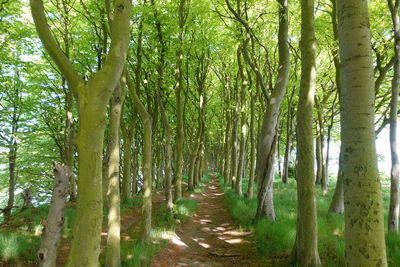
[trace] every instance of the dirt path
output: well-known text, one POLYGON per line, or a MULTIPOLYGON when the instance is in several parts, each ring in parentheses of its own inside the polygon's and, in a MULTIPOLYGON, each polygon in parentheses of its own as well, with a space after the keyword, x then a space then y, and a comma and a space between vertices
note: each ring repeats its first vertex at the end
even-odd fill
POLYGON ((154 267, 185 266, 194 266, 198 267, 209 266, 274 266, 272 261, 260 256, 255 245, 249 238, 250 233, 241 232, 236 229, 232 218, 224 204, 224 196, 215 178, 211 183, 207 185, 204 193, 192 196, 198 203, 199 208, 197 213, 187 222, 181 225, 177 232, 177 238, 170 241, 170 245, 162 250, 157 256, 152 266, 154 267))

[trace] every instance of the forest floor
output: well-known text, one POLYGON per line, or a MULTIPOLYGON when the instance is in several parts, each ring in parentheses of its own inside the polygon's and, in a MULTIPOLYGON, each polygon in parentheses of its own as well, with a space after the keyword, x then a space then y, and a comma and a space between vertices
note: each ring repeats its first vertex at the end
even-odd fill
POLYGON ((190 195, 198 204, 198 211, 186 222, 180 225, 177 229, 175 238, 169 241, 169 245, 160 251, 153 262, 152 267, 189 266, 203 267, 208 266, 216 267, 223 266, 282 266, 278 259, 269 259, 259 253, 254 242, 250 239, 251 232, 246 232, 238 228, 224 203, 224 194, 219 187, 217 179, 215 177, 210 183, 205 185, 206 189, 203 193, 190 195))
MULTIPOLYGON (((125 211, 121 216, 121 242, 127 241, 131 239, 131 234, 128 234, 128 232, 134 232, 139 235, 141 225, 140 222, 142 210, 140 207, 135 206, 125 211), (132 228, 136 230, 132 231, 132 228)), ((69 251, 70 247, 70 240, 63 240, 59 248, 57 256, 57 266, 63 266, 66 264, 69 251)), ((152 201, 153 205, 152 206, 153 214, 164 202, 164 195, 162 191, 153 191, 152 201)), ((101 248, 102 252, 104 251, 106 246, 107 240, 107 222, 104 222, 103 224, 101 236, 101 248)))

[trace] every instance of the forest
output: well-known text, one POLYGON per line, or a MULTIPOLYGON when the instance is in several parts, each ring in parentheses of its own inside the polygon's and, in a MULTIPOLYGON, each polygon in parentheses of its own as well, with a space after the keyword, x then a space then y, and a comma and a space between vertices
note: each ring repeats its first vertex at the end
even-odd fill
POLYGON ((400 81, 400 0, 303 0, 299 1, 277 0, 0 0, 0 266, 85 267, 152 266, 156 267, 179 266, 347 266, 351 267, 400 266, 399 214, 400 210, 400 170, 397 123, 400 81))

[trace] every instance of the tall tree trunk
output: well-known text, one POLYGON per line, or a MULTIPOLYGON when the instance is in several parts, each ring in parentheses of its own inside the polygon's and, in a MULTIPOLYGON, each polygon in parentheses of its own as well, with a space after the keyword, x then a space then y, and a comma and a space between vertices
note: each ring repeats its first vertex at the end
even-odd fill
POLYGON ((176 142, 176 146, 175 153, 176 151, 175 176, 175 181, 174 202, 175 202, 182 198, 182 183, 183 161, 184 139, 184 121, 182 99, 182 94, 184 89, 183 82, 183 70, 182 66, 183 52, 183 45, 184 27, 186 23, 187 18, 189 9, 189 2, 186 0, 180 0, 179 8, 178 12, 179 16, 179 37, 178 35, 179 45, 178 49, 176 52, 176 84, 177 82, 176 91, 176 121, 177 125, 176 142))
POLYGON ((272 193, 272 188, 273 179, 276 144, 279 111, 283 97, 286 91, 289 74, 290 64, 288 40, 288 0, 277 0, 279 4, 279 19, 278 42, 279 62, 277 78, 273 89, 271 95, 266 92, 263 77, 249 55, 248 48, 251 35, 251 28, 230 5, 228 0, 225 0, 229 9, 234 15, 245 27, 247 36, 245 44, 243 48, 243 54, 247 64, 250 66, 257 77, 257 82, 262 89, 267 100, 261 132, 259 136, 258 151, 256 168, 257 174, 257 181, 259 185, 258 200, 258 204, 256 218, 260 218, 266 216, 275 221, 275 213, 273 212, 272 193))
POLYGON ((293 87, 292 91, 288 99, 287 115, 286 122, 286 141, 284 158, 283 173, 282 181, 286 183, 288 182, 289 170, 290 155, 292 144, 292 136, 293 116, 292 118, 294 112, 292 112, 293 110, 292 103, 295 92, 296 92, 295 87, 293 87))
POLYGON ((62 51, 51 33, 46 17, 42 0, 31 0, 30 2, 33 19, 39 36, 44 46, 68 83, 78 100, 79 126, 78 134, 76 138, 76 144, 79 155, 78 180, 78 199, 76 211, 76 218, 74 228, 74 238, 71 245, 67 266, 97 266, 100 249, 100 236, 103 213, 102 202, 102 154, 104 137, 106 106, 121 76, 128 48, 130 28, 131 2, 127 0, 115 0, 114 19, 111 34, 111 46, 103 67, 88 81, 84 81, 78 74, 67 57, 62 51))
POLYGON ((387 266, 384 232, 384 223, 380 184, 375 144, 374 117, 374 103, 375 99, 374 82, 374 67, 371 50, 371 38, 369 26, 368 7, 367 1, 359 0, 348 1, 344 0, 337 0, 338 18, 339 41, 342 81, 340 104, 341 104, 341 124, 344 198, 345 208, 345 218, 346 266, 387 266))
POLYGON ((246 112, 246 83, 243 68, 241 60, 241 55, 238 55, 239 72, 241 84, 240 99, 239 104, 240 102, 240 108, 239 112, 240 116, 240 143, 239 150, 238 167, 236 177, 236 183, 235 185, 236 193, 241 196, 243 194, 242 190, 243 172, 245 161, 246 150, 247 128, 246 121, 247 123, 246 112))
POLYGON ((143 222, 144 230, 142 238, 144 242, 149 243, 151 240, 152 216, 152 167, 153 169, 152 160, 152 118, 142 102, 139 98, 137 93, 140 88, 141 79, 142 57, 143 27, 143 22, 141 19, 139 27, 137 46, 137 63, 135 71, 135 84, 134 86, 128 73, 127 74, 127 82, 130 94, 134 104, 140 115, 144 127, 143 138, 143 151, 142 158, 143 180, 143 222))
POLYGON ((255 168, 256 144, 255 143, 255 98, 254 93, 251 93, 251 105, 250 126, 250 164, 249 166, 250 170, 248 187, 247 196, 248 198, 252 198, 254 195, 254 188, 255 168))
POLYGON ((315 87, 315 78, 316 74, 315 63, 315 56, 316 44, 314 22, 314 0, 303 0, 301 6, 301 39, 300 43, 301 57, 301 76, 299 100, 297 114, 297 158, 298 160, 296 168, 298 208, 296 239, 292 253, 292 261, 295 266, 321 266, 318 250, 317 211, 315 197, 315 180, 313 146, 313 111, 315 87))
MULTIPOLYGON (((224 163, 224 184, 226 185, 229 183, 231 172, 230 158, 231 154, 231 134, 230 136, 231 128, 231 115, 230 117, 231 112, 229 106, 229 104, 226 113, 226 128, 225 132, 226 134, 225 145, 224 158, 225 156, 224 163)), ((228 104, 229 102, 229 97, 228 99, 228 104)))
POLYGON ((119 170, 120 152, 119 136, 121 116, 124 99, 124 95, 125 81, 121 81, 116 87, 111 100, 110 112, 108 148, 110 152, 107 177, 108 177, 108 187, 107 196, 109 205, 108 220, 108 229, 106 255, 106 265, 112 267, 116 267, 120 265, 120 204, 121 200, 120 195, 119 170))
POLYGON ((123 156, 123 167, 122 188, 121 186, 122 192, 122 200, 125 201, 131 197, 132 172, 131 164, 132 156, 132 144, 135 142, 134 137, 136 125, 136 116, 132 117, 132 121, 128 127, 126 127, 122 116, 121 119, 121 131, 123 142, 123 147, 124 151, 123 156))
POLYGON ((398 105, 400 81, 400 18, 398 13, 400 2, 399 0, 395 0, 395 4, 392 0, 388 0, 388 2, 391 13, 394 31, 394 47, 395 61, 393 69, 394 69, 394 75, 392 80, 392 84, 390 108, 390 138, 391 160, 392 165, 391 168, 391 187, 389 212, 388 223, 388 230, 397 234, 399 230, 399 220, 400 198, 399 191, 400 167, 397 134, 397 123, 398 105))

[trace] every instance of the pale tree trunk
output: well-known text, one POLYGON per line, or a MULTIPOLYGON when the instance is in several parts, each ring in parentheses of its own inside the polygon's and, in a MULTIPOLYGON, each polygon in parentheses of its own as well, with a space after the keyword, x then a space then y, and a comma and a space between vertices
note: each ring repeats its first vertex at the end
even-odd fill
POLYGON ((239 148, 238 167, 237 171, 236 178, 235 190, 238 195, 242 196, 243 192, 242 191, 243 171, 245 162, 246 148, 247 131, 246 118, 246 86, 247 82, 245 79, 242 62, 241 61, 241 55, 238 55, 239 74, 241 85, 239 107, 240 105, 239 115, 240 113, 240 144, 239 148))
POLYGON ((340 151, 339 160, 339 164, 337 178, 336 187, 329 208, 328 212, 331 213, 343 214, 344 212, 344 202, 343 183, 343 179, 342 162, 341 155, 342 153, 340 151))
POLYGON ((177 127, 176 142, 176 146, 175 153, 176 151, 175 176, 175 181, 174 202, 175 202, 182 198, 182 183, 183 161, 184 139, 184 123, 182 99, 182 94, 184 89, 183 80, 183 70, 182 66, 183 52, 183 48, 184 26, 185 26, 189 10, 189 4, 191 3, 186 0, 180 0, 179 9, 179 37, 178 35, 179 45, 178 49, 176 52, 176 73, 175 77, 177 85, 176 88, 176 119, 177 127))
POLYGON ((279 63, 277 78, 273 89, 271 95, 268 96, 262 75, 250 57, 248 51, 248 47, 251 35, 251 29, 249 26, 230 5, 228 0, 226 0, 227 7, 243 25, 246 29, 247 38, 243 50, 243 54, 247 64, 250 66, 257 77, 257 81, 267 99, 266 108, 263 119, 263 122, 259 138, 256 168, 257 174, 257 181, 259 185, 258 200, 258 204, 256 218, 267 217, 272 220, 275 220, 275 214, 273 206, 272 188, 274 172, 274 166, 278 125, 279 111, 283 97, 286 91, 288 82, 290 65, 288 39, 288 0, 278 0, 279 6, 279 20, 278 41, 279 63))
POLYGON ((108 187, 107 196, 109 205, 108 222, 107 248, 106 249, 106 265, 112 267, 116 267, 120 265, 120 202, 121 204, 119 176, 120 151, 119 136, 122 108, 124 101, 124 94, 125 82, 122 78, 121 81, 116 87, 111 100, 109 130, 109 138, 108 147, 110 154, 108 165, 108 171, 107 175, 108 179, 108 187))
POLYGON ((391 168, 391 187, 389 212, 388 223, 388 228, 390 232, 398 233, 399 223, 400 196, 399 191, 400 167, 397 134, 397 121, 398 105, 400 81, 400 18, 398 13, 400 2, 399 0, 395 0, 395 4, 392 0, 388 0, 388 2, 391 13, 394 30, 394 52, 395 56, 394 71, 394 75, 392 81, 392 86, 390 108, 390 138, 391 160, 392 165, 391 168))
POLYGON ((253 91, 251 94, 251 102, 250 107, 251 111, 250 120, 250 162, 249 166, 250 170, 248 187, 247 196, 248 198, 252 198, 254 195, 254 190, 255 166, 256 147, 255 136, 255 97, 253 91))
MULTIPOLYGON (((342 159, 341 160, 342 150, 342 144, 340 147, 338 172, 336 186, 334 194, 332 199, 330 205, 328 212, 340 214, 344 214, 344 201, 343 182, 342 159)), ((335 79, 337 89, 337 93, 340 102, 341 94, 341 74, 339 53, 338 49, 333 50, 334 63, 336 72, 335 79)), ((334 38, 335 41, 338 41, 338 36, 337 13, 337 4, 336 0, 331 0, 332 8, 331 18, 334 38)))
POLYGON ((78 198, 76 212, 76 217, 73 234, 74 238, 71 245, 67 266, 97 266, 99 261, 101 225, 103 216, 102 197, 102 155, 104 136, 106 108, 110 98, 121 76, 128 48, 130 31, 131 1, 125 0, 115 0, 114 19, 111 34, 111 46, 103 66, 95 75, 85 82, 79 75, 58 45, 51 33, 46 17, 42 0, 30 0, 33 17, 37 32, 44 46, 68 83, 78 101, 79 126, 78 134, 75 140, 79 156, 78 165, 78 198))
POLYGON ((21 194, 22 199, 23 197, 23 204, 21 210, 22 211, 28 208, 33 207, 32 201, 33 199, 32 189, 30 188, 25 188, 21 194))
POLYGON ((229 182, 229 179, 231 172, 230 158, 231 152, 230 131, 231 133, 231 115, 230 117, 231 112, 229 106, 229 97, 228 99, 228 106, 226 112, 226 137, 225 141, 224 162, 224 183, 226 186, 229 182))
POLYGON ((54 185, 51 203, 45 225, 40 247, 38 251, 38 259, 40 267, 52 267, 56 266, 57 252, 58 247, 64 225, 66 203, 69 190, 69 185, 70 171, 67 166, 63 166, 57 163, 54 163, 54 185))
MULTIPOLYGON (((127 74, 127 82, 129 89, 131 97, 142 119, 143 124, 144 128, 143 139, 143 153, 142 158, 143 180, 143 222, 144 230, 142 238, 144 242, 148 243, 151 241, 152 213, 152 119, 145 107, 139 98, 137 94, 136 88, 140 87, 140 75, 137 73, 140 72, 141 64, 138 63, 136 71, 136 86, 133 85, 128 73, 127 74)), ((140 29, 139 33, 138 58, 141 57, 141 39, 141 35, 142 31, 140 29)))
POLYGON ((142 239, 145 243, 149 243, 151 240, 152 218, 152 167, 153 169, 152 160, 152 118, 145 106, 138 96, 138 90, 140 89, 141 79, 142 57, 143 26, 143 21, 141 19, 139 27, 137 46, 137 63, 135 71, 135 85, 133 85, 128 72, 126 74, 129 91, 134 104, 140 115, 144 127, 143 138, 142 171, 143 169, 143 214, 142 218, 144 227, 143 232, 142 239))
POLYGON ((299 100, 297 114, 297 158, 298 160, 296 168, 298 209, 296 238, 292 253, 292 263, 297 266, 320 266, 321 264, 318 251, 317 211, 315 197, 315 180, 313 146, 313 111, 315 88, 315 78, 316 74, 315 63, 315 56, 316 44, 314 22, 314 0, 303 0, 301 6, 301 38, 300 42, 301 58, 301 76, 299 100))
POLYGON ((323 110, 323 106, 319 103, 318 107, 317 105, 318 110, 317 114, 318 118, 318 123, 319 127, 317 127, 319 133, 320 139, 319 138, 320 146, 320 152, 321 179, 321 184, 322 194, 325 195, 328 193, 328 180, 326 166, 326 159, 324 149, 325 151, 325 146, 324 121, 322 115, 323 110))
POLYGON ((283 175, 282 180, 285 184, 286 183, 288 182, 289 170, 290 154, 292 146, 292 138, 293 118, 293 114, 292 101, 295 93, 296 91, 294 86, 288 99, 287 115, 286 122, 286 141, 284 158, 283 171, 283 175))
POLYGON ((164 160, 165 182, 165 191, 167 206, 167 210, 172 213, 173 207, 173 198, 171 186, 172 186, 172 131, 170 126, 168 117, 167 112, 164 105, 163 95, 165 59, 166 47, 166 43, 163 36, 162 27, 161 23, 159 20, 158 12, 155 5, 154 0, 151 0, 151 4, 153 8, 153 12, 156 22, 157 36, 160 48, 159 58, 159 62, 157 67, 157 71, 158 75, 157 82, 158 89, 157 96, 157 102, 160 107, 161 117, 161 122, 164 129, 165 138, 164 145, 164 160))
POLYGON ((341 125, 343 177, 345 212, 345 220, 346 266, 387 266, 384 232, 384 223, 380 184, 375 144, 374 117, 374 103, 375 99, 374 80, 374 67, 371 50, 371 38, 369 26, 368 7, 367 1, 361 0, 354 0, 350 2, 345 0, 337 0, 338 16, 338 25, 342 83, 340 102, 341 106, 341 125))
POLYGON ((123 167, 122 188, 121 186, 122 192, 122 200, 125 201, 131 197, 132 171, 131 165, 132 153, 132 144, 135 142, 134 137, 136 125, 136 116, 133 116, 132 120, 128 128, 125 127, 125 123, 123 117, 121 117, 121 132, 123 139, 123 146, 124 150, 123 157, 123 167))

